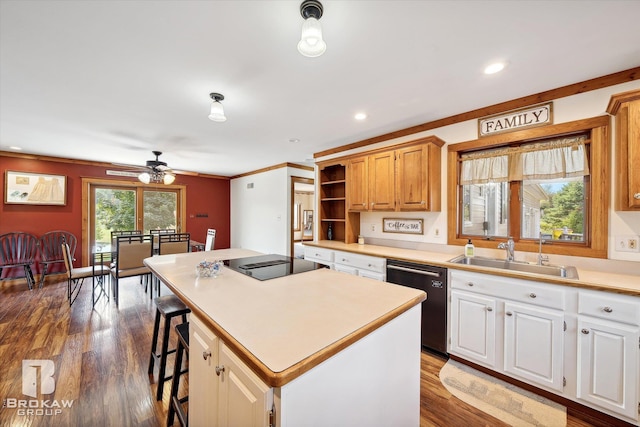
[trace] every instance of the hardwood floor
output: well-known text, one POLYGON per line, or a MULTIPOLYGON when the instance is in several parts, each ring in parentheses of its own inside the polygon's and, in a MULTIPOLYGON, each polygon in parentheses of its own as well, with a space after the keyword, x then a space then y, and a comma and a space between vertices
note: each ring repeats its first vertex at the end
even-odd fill
MULTIPOLYGON (((165 426, 170 382, 165 385, 164 400, 159 402, 155 400, 155 381, 151 383, 147 371, 155 311, 155 307, 136 277, 121 281, 119 310, 112 302, 100 301, 92 311, 91 304, 91 281, 85 283, 76 302, 70 309, 66 297, 66 282, 59 276, 50 282, 41 290, 28 291, 26 284, 0 282, 0 395, 4 401, 0 415, 0 426, 165 426), (30 399, 22 393, 22 359, 49 359, 55 363, 55 393, 43 397, 61 404, 65 400, 73 400, 72 407, 61 409, 59 415, 24 415, 24 411, 40 408, 15 408, 12 399, 30 399)), ((423 353, 421 375, 421 426, 500 426, 507 425, 453 397, 440 383, 438 373, 446 361, 443 357, 423 353)), ((598 426, 569 415, 567 426, 572 427, 598 426)), ((58 408, 46 408, 47 414, 58 408)), ((176 337, 172 334, 172 346, 176 337)), ((180 385, 185 393, 186 386, 180 385)))

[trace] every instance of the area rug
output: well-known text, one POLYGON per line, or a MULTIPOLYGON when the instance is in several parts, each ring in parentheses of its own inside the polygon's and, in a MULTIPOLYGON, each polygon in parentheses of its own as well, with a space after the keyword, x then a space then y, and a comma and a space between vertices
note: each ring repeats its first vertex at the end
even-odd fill
POLYGON ((461 400, 506 423, 513 426, 531 426, 562 427, 566 426, 566 410, 564 406, 483 373, 463 364, 450 359, 442 368, 439 376, 442 383, 450 393, 461 400))

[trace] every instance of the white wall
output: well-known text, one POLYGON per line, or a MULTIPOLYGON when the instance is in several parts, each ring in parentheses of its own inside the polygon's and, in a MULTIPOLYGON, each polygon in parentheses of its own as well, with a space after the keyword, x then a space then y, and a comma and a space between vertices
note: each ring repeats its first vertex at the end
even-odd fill
POLYGON ((277 169, 238 178, 231 180, 231 247, 249 249, 264 253, 272 253, 284 255, 290 254, 291 216, 290 204, 291 200, 291 176, 313 178, 314 172, 297 168, 287 167, 282 167, 277 169), (253 188, 247 188, 248 184, 253 184, 253 188))
MULTIPOLYGON (((356 149, 317 159, 319 161, 386 146, 414 140, 428 136, 435 135, 447 143, 442 149, 442 203, 440 212, 426 213, 372 212, 360 213, 360 230, 366 241, 372 241, 379 244, 396 245, 404 245, 408 243, 419 249, 421 244, 447 244, 447 217, 446 213, 447 199, 447 145, 478 139, 476 119, 448 126, 356 149), (382 233, 382 217, 420 218, 424 219, 424 235, 382 233)), ((640 80, 626 83, 555 100, 553 107, 554 123, 556 124, 594 117, 605 114, 611 95, 640 88, 640 80)), ((640 262, 640 253, 619 252, 614 250, 614 237, 620 235, 640 235, 640 212, 616 212, 609 208, 609 259, 633 261, 640 262)), ((614 193, 614 160, 612 157, 612 196, 614 193)), ((614 155, 612 136, 612 155, 614 155)))

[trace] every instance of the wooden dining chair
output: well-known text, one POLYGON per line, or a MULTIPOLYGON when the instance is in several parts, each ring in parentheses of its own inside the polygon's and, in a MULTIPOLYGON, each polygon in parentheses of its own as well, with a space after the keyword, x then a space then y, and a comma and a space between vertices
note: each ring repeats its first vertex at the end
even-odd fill
MULTIPOLYGON (((69 244, 65 243, 61 243, 61 247, 60 251, 62 254, 64 263, 66 268, 67 282, 67 294, 69 305, 71 306, 79 294, 85 279, 91 278, 93 282, 92 292, 93 292, 92 300, 94 307, 97 300, 95 297, 96 283, 95 279, 97 279, 102 292, 104 292, 105 280, 110 271, 108 266, 100 264, 76 268, 73 265, 74 259, 69 244)), ((99 294, 98 298, 103 295, 99 294)), ((106 294, 108 299, 108 291, 106 294)))
POLYGON ((153 256, 153 236, 149 234, 147 235, 126 235, 116 237, 116 259, 115 266, 111 268, 111 274, 114 298, 116 302, 117 307, 119 303, 119 280, 123 278, 138 276, 144 277, 147 284, 151 273, 148 267, 144 265, 144 259, 153 256))
POLYGON ((48 271, 50 266, 56 264, 64 264, 64 253, 62 244, 66 243, 69 247, 72 257, 74 256, 77 244, 77 239, 74 234, 67 231, 56 230, 47 232, 39 237, 39 245, 41 257, 40 263, 43 265, 40 281, 40 288, 42 288, 48 271))
POLYGON ((23 268, 29 289, 32 290, 35 283, 32 268, 37 254, 38 246, 38 238, 32 234, 24 232, 11 232, 0 235, 0 277, 3 269, 12 268, 23 268))

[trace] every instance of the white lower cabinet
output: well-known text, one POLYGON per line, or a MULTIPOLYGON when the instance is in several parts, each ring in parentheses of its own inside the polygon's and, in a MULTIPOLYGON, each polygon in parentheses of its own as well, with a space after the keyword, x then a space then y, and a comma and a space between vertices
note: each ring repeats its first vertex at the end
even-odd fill
POLYGON ((218 415, 219 426, 223 427, 244 426, 269 426, 268 417, 273 401, 273 394, 270 388, 255 375, 227 346, 221 343, 219 349, 219 363, 223 371, 220 375, 218 415))
POLYGON ((377 280, 382 281, 386 281, 386 259, 372 256, 353 253, 349 252, 316 247, 312 246, 305 246, 305 259, 327 265, 334 270, 377 280))
POLYGON ((504 307, 504 371, 527 382, 545 386, 558 391, 563 392, 563 370, 564 312, 534 306, 505 302, 504 307))
POLYGON ((452 289, 450 310, 451 320, 451 337, 450 352, 469 359, 488 367, 494 367, 496 348, 495 344, 496 304, 495 298, 464 292, 452 289))
POLYGON ((450 337, 449 352, 462 358, 639 426, 640 352, 640 298, 636 297, 510 278, 450 269, 450 337))
POLYGON ((638 324, 640 309, 631 297, 598 295, 604 293, 581 292, 579 296, 579 312, 577 333, 578 337, 578 374, 577 395, 578 399, 589 403, 593 406, 617 413, 637 422, 638 418, 639 356, 640 336, 638 324))
POLYGON ((239 426, 256 427, 269 425, 269 416, 273 403, 273 390, 263 382, 206 327, 193 315, 190 318, 189 365, 189 424, 193 426, 239 426))

